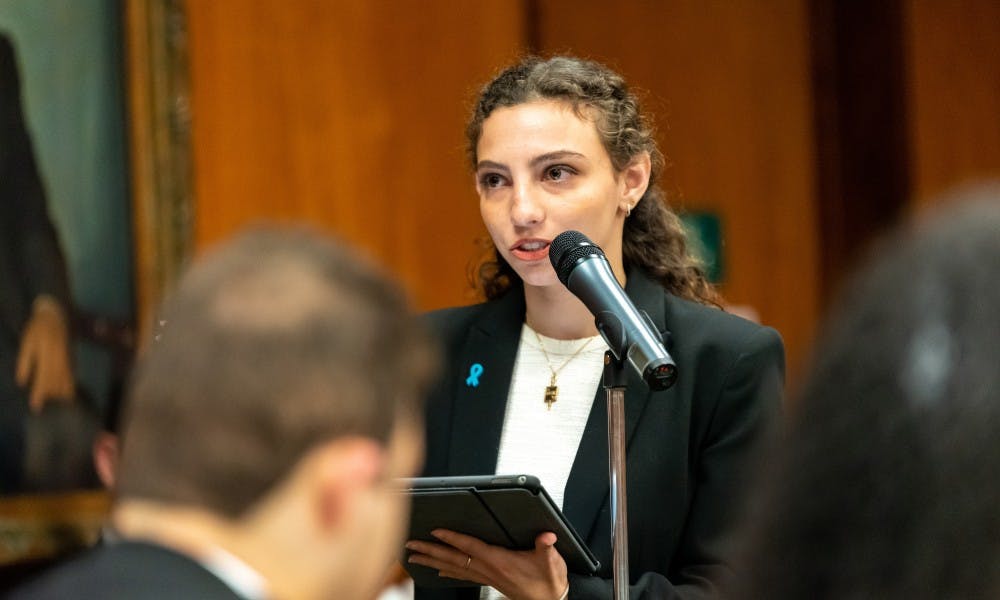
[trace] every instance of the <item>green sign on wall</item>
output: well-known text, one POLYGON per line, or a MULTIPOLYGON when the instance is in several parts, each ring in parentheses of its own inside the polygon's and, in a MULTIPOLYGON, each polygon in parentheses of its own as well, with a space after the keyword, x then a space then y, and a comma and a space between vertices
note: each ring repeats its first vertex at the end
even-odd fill
POLYGON ((708 212, 689 212, 681 215, 680 217, 688 236, 688 242, 690 250, 701 262, 708 278, 713 283, 721 283, 725 275, 722 250, 722 242, 721 219, 717 214, 708 212))

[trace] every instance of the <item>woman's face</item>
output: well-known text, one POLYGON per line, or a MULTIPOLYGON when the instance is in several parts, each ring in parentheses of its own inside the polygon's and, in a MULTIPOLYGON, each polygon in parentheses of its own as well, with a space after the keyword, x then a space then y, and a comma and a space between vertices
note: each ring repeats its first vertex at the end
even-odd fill
POLYGON ((537 101, 510 107, 498 108, 484 121, 477 149, 476 179, 482 217, 497 249, 527 286, 561 286, 548 258, 549 244, 554 237, 567 230, 579 230, 603 249, 619 278, 624 277, 621 254, 623 225, 627 207, 634 206, 646 189, 649 176, 649 158, 645 153, 617 174, 591 120, 578 117, 569 104, 557 101, 537 101))

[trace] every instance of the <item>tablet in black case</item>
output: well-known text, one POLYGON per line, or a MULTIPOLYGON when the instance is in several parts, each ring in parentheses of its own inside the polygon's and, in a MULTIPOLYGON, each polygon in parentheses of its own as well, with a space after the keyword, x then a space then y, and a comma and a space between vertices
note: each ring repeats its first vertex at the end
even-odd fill
MULTIPOLYGON (((531 550, 534 546, 534 540, 541 532, 552 531, 557 535, 556 549, 566 562, 569 572, 588 575, 595 573, 600 565, 544 489, 536 477, 529 475, 488 475, 484 476, 430 477, 401 480, 401 487, 411 496, 412 506, 409 539, 439 542, 430 533, 433 529, 444 528, 476 537, 488 543, 518 550, 531 550)), ((438 577, 436 570, 406 562, 408 551, 403 563, 417 585, 427 587, 456 587, 478 585, 470 582, 438 577)))

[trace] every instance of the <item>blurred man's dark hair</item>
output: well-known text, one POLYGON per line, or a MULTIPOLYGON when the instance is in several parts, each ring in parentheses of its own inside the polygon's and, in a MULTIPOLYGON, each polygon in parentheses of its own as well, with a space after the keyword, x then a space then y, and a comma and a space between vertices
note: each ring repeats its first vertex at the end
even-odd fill
POLYGON ((885 240, 874 252, 872 264, 852 282, 825 328, 784 446, 773 455, 749 522, 745 577, 735 597, 756 599, 927 598, 1000 598, 1000 287, 1000 185, 968 188, 942 200, 946 208, 925 216, 917 224, 885 240))
POLYGON ((293 240, 286 233, 256 232, 221 250, 211 262, 194 267, 162 314, 164 328, 136 369, 125 421, 126 434, 121 467, 119 497, 135 497, 206 506, 228 516, 238 516, 290 470, 297 460, 315 444, 338 436, 359 435, 386 442, 398 419, 419 420, 418 398, 430 370, 424 332, 416 326, 402 294, 352 254, 304 234, 293 240))

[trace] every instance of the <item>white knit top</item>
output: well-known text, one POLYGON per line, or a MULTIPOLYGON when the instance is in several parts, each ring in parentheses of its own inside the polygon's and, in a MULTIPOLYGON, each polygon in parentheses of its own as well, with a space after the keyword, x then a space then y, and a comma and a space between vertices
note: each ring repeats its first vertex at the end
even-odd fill
MULTIPOLYGON (((602 375, 604 353, 608 348, 601 336, 572 340, 560 340, 536 334, 526 323, 523 327, 510 386, 496 469, 496 474, 528 474, 537 476, 555 503, 562 508, 566 485, 602 375), (549 409, 544 401, 546 388, 549 384, 552 372, 539 344, 540 338, 552 367, 558 371, 556 385, 558 389, 557 401, 549 409), (582 352, 571 358, 582 346, 582 352)), ((492 600, 504 597, 492 588, 484 588, 480 598, 492 600)))

